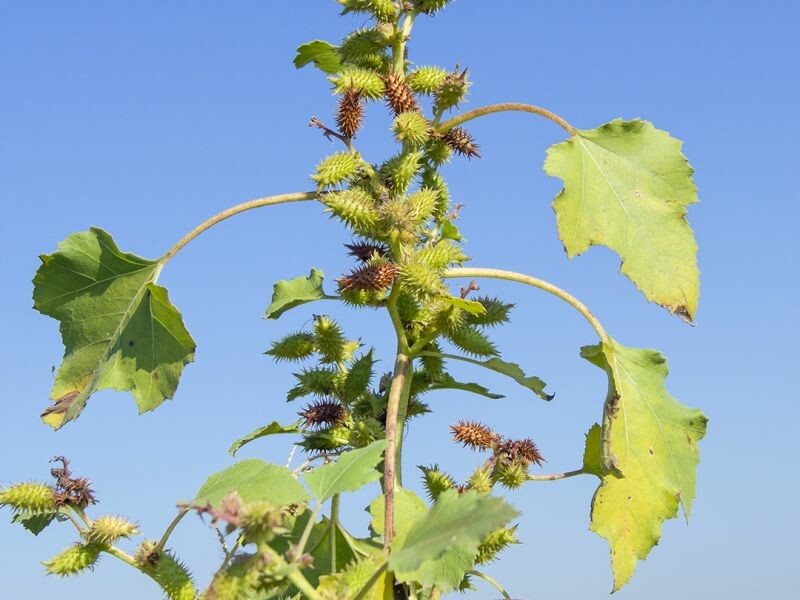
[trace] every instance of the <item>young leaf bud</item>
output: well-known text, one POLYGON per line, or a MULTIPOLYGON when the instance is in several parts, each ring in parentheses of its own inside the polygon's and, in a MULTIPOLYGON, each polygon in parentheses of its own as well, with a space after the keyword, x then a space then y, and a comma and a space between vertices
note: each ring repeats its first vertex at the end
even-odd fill
POLYGON ((380 98, 384 95, 384 83, 382 77, 373 71, 360 68, 348 67, 343 69, 336 75, 329 77, 334 86, 334 93, 338 94, 342 94, 350 90, 354 90, 360 93, 366 100, 374 100, 380 98))
POLYGON ((346 341, 340 326, 332 319, 323 315, 315 317, 314 328, 314 341, 316 349, 320 356, 322 362, 332 363, 336 363, 342 360, 344 353, 344 346, 346 341))
POLYGON ((264 353, 271 356, 277 361, 297 361, 309 357, 314 351, 314 339, 311 334, 304 332, 299 332, 287 335, 279 340, 272 342, 272 348, 264 353))
POLYGON ((359 189, 349 189, 323 195, 322 201, 333 215, 347 225, 358 234, 368 236, 374 234, 379 220, 379 214, 376 209, 373 198, 365 192, 359 189))
POLYGON ((438 199, 438 194, 435 190, 424 187, 419 190, 408 197, 408 203, 411 209, 411 215, 412 223, 416 226, 422 225, 430 219, 437 207, 438 199))
POLYGON ((446 294, 447 289, 440 279, 438 273, 433 270, 428 266, 418 262, 409 262, 400 266, 399 272, 399 278, 405 290, 416 297, 435 296, 446 294))
POLYGON ((510 490, 516 489, 522 486, 527 480, 527 468, 516 462, 506 464, 498 462, 493 473, 493 478, 502 485, 510 490))
POLYGON ((448 75, 447 71, 438 67, 428 66, 423 66, 411 72, 407 77, 406 81, 409 87, 416 93, 430 95, 440 88, 448 75))
POLYGON ((356 176, 362 164, 360 157, 348 152, 339 152, 325 158, 317 165, 315 174, 310 177, 317 184, 320 189, 338 185, 356 176))
POLYGON ((7 489, 0 490, 0 506, 9 506, 15 511, 22 511, 35 514, 38 513, 50 512, 56 509, 56 494, 52 487, 41 483, 30 482, 17 484, 7 489))
POLYGON ((91 527, 85 531, 84 536, 87 542, 100 545, 106 545, 111 544, 122 538, 128 538, 139 533, 136 525, 121 517, 112 515, 106 515, 98 518, 93 521, 91 527))
POLYGON ((387 63, 387 55, 386 51, 388 40, 384 32, 376 28, 366 28, 354 31, 346 37, 339 46, 338 53, 342 63, 349 64, 371 70, 382 71, 386 69, 387 63))
POLYGON ((476 558, 476 564, 483 565, 494 561, 501 552, 510 545, 520 543, 515 536, 516 526, 509 528, 501 528, 491 533, 481 541, 476 558))
POLYGON ((482 466, 475 469, 475 470, 466 482, 469 489, 479 493, 490 493, 492 489, 493 483, 491 476, 491 470, 483 466, 482 466))
POLYGON ((405 192, 421 166, 422 152, 409 152, 396 155, 383 164, 380 170, 390 188, 399 193, 405 192))
POLYGON ((64 576, 76 575, 88 569, 92 569, 99 559, 101 549, 101 545, 88 543, 90 544, 76 544, 64 550, 49 560, 42 563, 45 567, 48 574, 64 576))
POLYGON ((430 467, 419 466, 418 468, 422 471, 423 477, 423 484, 431 501, 436 501, 442 492, 455 488, 455 482, 451 476, 440 471, 438 465, 433 465, 430 467))
POLYGON ((343 7, 342 15, 350 12, 361 13, 368 13, 375 17, 377 21, 389 23, 393 21, 397 15, 397 9, 393 0, 337 0, 343 7))
POLYGON ((411 147, 418 148, 427 142, 430 136, 430 125, 426 118, 420 113, 416 111, 409 111, 398 114, 393 123, 392 128, 397 140, 409 144, 411 147))
POLYGON ((466 95, 468 89, 471 84, 467 80, 467 70, 465 69, 460 73, 457 71, 448 74, 434 93, 434 109, 437 113, 446 111, 457 106, 463 99, 466 95))

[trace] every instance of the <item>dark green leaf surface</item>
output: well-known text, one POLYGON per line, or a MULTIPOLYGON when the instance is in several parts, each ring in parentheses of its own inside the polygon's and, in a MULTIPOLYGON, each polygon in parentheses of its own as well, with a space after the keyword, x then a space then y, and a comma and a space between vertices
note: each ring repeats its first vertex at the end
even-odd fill
POLYGON ((315 269, 311 269, 309 276, 278 281, 273 287, 272 301, 266 310, 265 318, 270 319, 277 319, 285 312, 303 304, 325 298, 322 283, 324 276, 322 271, 315 269))

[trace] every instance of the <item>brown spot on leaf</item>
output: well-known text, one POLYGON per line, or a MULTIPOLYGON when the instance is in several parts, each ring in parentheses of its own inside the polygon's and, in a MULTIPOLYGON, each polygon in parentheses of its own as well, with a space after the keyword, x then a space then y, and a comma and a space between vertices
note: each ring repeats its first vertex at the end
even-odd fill
POLYGON ((651 447, 649 447, 648 450, 649 453, 652 457, 655 454, 654 449, 651 447))
POLYGON ((80 391, 76 390, 68 393, 57 399, 55 399, 55 404, 44 411, 41 416, 43 417, 54 414, 62 414, 66 412, 71 404, 78 395, 80 395, 80 391))
POLYGON ((686 323, 692 326, 696 325, 695 324, 687 308, 683 305, 679 305, 674 309, 672 311, 672 315, 673 314, 686 323))

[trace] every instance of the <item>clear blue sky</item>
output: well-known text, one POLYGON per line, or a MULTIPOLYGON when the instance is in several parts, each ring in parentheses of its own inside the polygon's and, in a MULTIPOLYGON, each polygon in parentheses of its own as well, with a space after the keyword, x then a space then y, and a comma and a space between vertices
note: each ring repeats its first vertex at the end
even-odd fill
MULTIPOLYGON (((332 0, 281 2, 86 2, 0 2, 0 282, 2 413, 0 435, 0 483, 45 478, 52 455, 69 455, 77 471, 92 478, 101 502, 95 510, 129 515, 150 536, 160 535, 178 500, 192 496, 207 474, 231 463, 225 451, 233 439, 268 420, 290 421, 298 408, 282 401, 292 376, 261 355, 269 340, 302 325, 317 308, 297 310, 276 322, 261 320, 274 281, 319 268, 334 277, 349 265, 340 245, 349 237, 313 204, 263 209, 222 224, 185 249, 160 277, 199 345, 196 363, 187 368, 175 400, 140 418, 127 393, 97 393, 80 419, 55 434, 38 421, 62 352, 56 322, 31 310, 31 282, 40 253, 50 253, 67 234, 96 224, 109 230, 122 248, 154 259, 196 223, 231 204, 258 196, 308 189, 310 169, 333 146, 305 125, 312 114, 330 120, 334 104, 321 73, 292 67, 294 47, 315 37, 335 41, 363 20, 339 17, 332 0)), ((618 597, 631 599, 790 598, 800 583, 796 558, 798 477, 798 271, 796 259, 798 139, 797 25, 800 15, 797 2, 575 2, 459 0, 439 17, 419 20, 409 58, 419 63, 469 66, 474 83, 469 107, 500 101, 532 102, 551 108, 579 127, 590 128, 619 116, 646 118, 684 140, 703 202, 689 212, 701 247, 702 293, 695 329, 647 303, 618 270, 618 258, 601 248, 568 262, 558 241, 550 203, 560 185, 540 170, 546 148, 564 137, 555 125, 528 115, 495 115, 471 126, 485 157, 477 162, 455 161, 445 172, 463 209, 461 226, 475 265, 516 269, 554 281, 586 302, 620 342, 659 349, 670 359, 669 391, 710 417, 692 522, 667 522, 661 543, 618 597)), ((532 436, 556 472, 579 465, 584 431, 599 418, 605 387, 602 373, 578 357, 578 347, 596 340, 580 317, 552 298, 508 285, 486 283, 482 290, 518 302, 513 326, 497 334, 506 356, 545 378, 558 396, 550 405, 537 401, 503 380, 485 379, 508 398, 492 402, 454 393, 430 397, 435 414, 410 426, 405 467, 437 461, 463 477, 479 459, 449 442, 448 425, 460 418, 484 419, 508 435, 532 436)), ((593 478, 529 485, 510 498, 525 515, 519 530, 523 542, 489 569, 518 598, 605 599, 612 583, 606 542, 587 530, 593 478)), ((127 567, 106 557, 93 574, 65 581, 45 577, 40 562, 73 541, 68 527, 54 527, 37 537, 0 522, 4 598, 158 599, 157 588, 127 567)), ((191 518, 176 533, 173 545, 204 583, 221 558, 214 533, 191 518)), ((356 334, 378 347, 384 369, 390 368, 389 328, 382 315, 355 313, 327 305, 356 334)), ((389 153, 386 110, 372 109, 360 148, 374 162, 389 153)), ((242 455, 286 461, 288 437, 250 446, 242 455)), ((349 498, 344 516, 362 533, 371 492, 349 498)), ((495 598, 484 586, 469 598, 495 598)))

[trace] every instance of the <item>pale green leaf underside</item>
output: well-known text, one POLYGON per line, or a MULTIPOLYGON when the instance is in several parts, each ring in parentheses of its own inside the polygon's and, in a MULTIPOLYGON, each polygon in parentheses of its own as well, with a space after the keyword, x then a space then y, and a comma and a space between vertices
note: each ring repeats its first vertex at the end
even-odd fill
POLYGON ((236 492, 244 503, 259 501, 267 501, 277 506, 286 506, 297 503, 303 502, 310 497, 288 468, 271 464, 259 459, 247 459, 236 463, 230 467, 211 475, 196 494, 195 502, 202 505, 206 503, 217 505, 229 492, 236 492))
POLYGON ((548 401, 553 399, 554 395, 549 394, 545 392, 546 383, 536 376, 530 376, 525 373, 518 364, 508 362, 496 357, 486 360, 479 360, 454 354, 425 351, 419 354, 423 355, 436 356, 448 359, 458 360, 482 367, 511 378, 520 385, 532 391, 541 398, 548 401))
MULTIPOLYGON (((666 391, 665 382, 668 370, 665 358, 656 351, 624 347, 611 339, 608 343, 582 348, 582 356, 607 372, 609 379, 609 399, 605 405, 610 417, 610 451, 622 477, 604 473, 592 504, 591 529, 609 541, 614 575, 614 590, 620 589, 632 576, 637 560, 644 559, 660 537, 663 520, 676 517, 680 503, 688 519, 695 494, 696 466, 699 461, 698 443, 705 435, 707 419, 701 412, 683 405, 666 391)), ((593 428, 587 437, 596 449, 600 433, 593 428)), ((597 458, 595 449, 589 462, 596 467, 597 458)))
POLYGON ((261 427, 242 437, 233 442, 228 451, 231 456, 235 456, 239 449, 245 445, 257 439, 271 435, 297 433, 301 432, 299 426, 302 421, 298 421, 292 425, 286 426, 280 425, 276 420, 269 424, 261 427))
POLYGON ((646 121, 617 119, 596 129, 579 131, 571 138, 550 148, 544 166, 546 172, 563 180, 565 186, 554 201, 559 235, 570 258, 583 253, 592 245, 604 245, 615 251, 622 259, 621 271, 630 278, 649 300, 665 307, 673 313, 691 322, 694 317, 699 295, 699 272, 697 264, 697 247, 692 230, 686 220, 687 207, 698 200, 692 177, 693 170, 681 151, 681 142, 646 121))
POLYGON ((383 454, 386 444, 386 439, 373 442, 366 447, 342 453, 336 461, 316 468, 304 475, 305 480, 318 502, 321 502, 337 494, 356 490, 367 484, 380 478, 380 473, 375 469, 383 459, 383 454))
POLYGON ((302 45, 297 48, 297 53, 293 62, 296 68, 301 68, 307 64, 312 63, 318 68, 324 72, 330 74, 336 74, 341 68, 337 46, 322 40, 315 40, 302 45))
POLYGON ((457 546, 468 552, 475 552, 481 539, 496 529, 504 525, 518 515, 517 511, 499 498, 470 492, 459 494, 454 490, 447 490, 440 495, 437 501, 426 514, 415 522, 408 532, 402 544, 394 544, 389 561, 389 568, 395 572, 410 572, 419 569, 425 561, 437 559, 449 549, 457 546))
POLYGON ((269 319, 277 319, 285 312, 300 305, 322 299, 326 297, 322 287, 324 276, 322 271, 312 268, 308 277, 297 277, 287 281, 281 280, 274 284, 271 303, 266 310, 265 317, 269 319))
MULTIPOLYGON (((413 524, 428 511, 425 502, 411 490, 400 488, 395 491, 394 500, 395 504, 394 537, 397 544, 401 544, 413 524)), ((373 531, 379 536, 383 536, 385 532, 385 497, 382 493, 369 504, 369 512, 372 517, 370 524, 373 531)))
POLYGON ((42 263, 34 278, 34 308, 58 320, 65 349, 64 359, 56 374, 51 396, 56 403, 42 414, 44 421, 56 429, 79 416, 94 391, 108 388, 131 391, 141 412, 152 410, 174 394, 184 366, 194 359, 195 343, 184 326, 180 313, 169 301, 166 289, 154 284, 159 270, 159 262, 121 252, 109 234, 101 229, 93 228, 88 231, 73 234, 60 243, 56 253, 41 256, 42 263))

